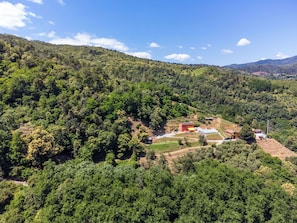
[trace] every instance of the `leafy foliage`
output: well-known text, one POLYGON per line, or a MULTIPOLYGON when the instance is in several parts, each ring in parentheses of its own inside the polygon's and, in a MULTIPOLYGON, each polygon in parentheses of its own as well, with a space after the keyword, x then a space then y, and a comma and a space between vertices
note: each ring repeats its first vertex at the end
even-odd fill
POLYGON ((297 213, 293 207, 297 206, 295 195, 286 192, 283 188, 293 188, 288 183, 280 186, 272 181, 266 182, 265 178, 255 175, 251 172, 235 168, 209 159, 206 159, 194 164, 194 171, 190 174, 181 174, 174 177, 160 166, 154 166, 147 170, 140 168, 136 169, 128 165, 114 166, 107 164, 97 166, 90 162, 69 161, 64 164, 57 165, 52 162, 47 162, 44 169, 30 178, 29 185, 25 193, 21 191, 15 194, 14 198, 6 207, 6 211, 0 217, 0 222, 121 222, 183 222, 187 221, 214 222, 222 221, 239 222, 261 222, 286 221, 293 222, 297 220, 297 213))

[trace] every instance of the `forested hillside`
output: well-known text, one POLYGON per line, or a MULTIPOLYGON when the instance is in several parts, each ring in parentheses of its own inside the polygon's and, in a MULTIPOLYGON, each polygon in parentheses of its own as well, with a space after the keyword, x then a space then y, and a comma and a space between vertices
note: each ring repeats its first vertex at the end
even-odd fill
POLYGON ((162 162, 148 171, 137 167, 136 158, 143 150, 143 144, 150 132, 162 129, 167 120, 195 113, 201 115, 220 115, 241 125, 246 123, 255 128, 266 129, 266 121, 270 120, 269 134, 293 150, 297 150, 297 100, 297 83, 293 81, 274 81, 251 77, 239 71, 204 65, 181 65, 141 59, 118 52, 96 47, 51 45, 43 42, 31 41, 8 35, 0 35, 0 178, 14 177, 28 180, 29 187, 17 186, 6 181, 0 182, 0 222, 206 222, 261 222, 270 220, 274 222, 295 221, 297 217, 293 207, 297 207, 295 191, 297 168, 293 159, 284 166, 280 161, 260 153, 256 147, 242 144, 228 144, 229 154, 215 153, 221 149, 180 159, 176 165, 179 175, 173 176, 162 162), (139 121, 137 128, 133 130, 131 120, 139 121), (115 159, 129 160, 121 164, 115 163, 115 159), (234 164, 243 163, 246 168, 234 164))
POLYGON ((221 115, 225 118, 236 122, 242 125, 246 122, 256 128, 266 129, 266 120, 270 120, 271 134, 277 139, 292 149, 297 148, 296 122, 297 106, 295 98, 297 94, 297 86, 295 81, 272 81, 249 77, 235 71, 225 70, 217 67, 171 64, 135 58, 121 53, 100 48, 83 46, 79 47, 52 45, 40 42, 30 41, 7 35, 1 35, 0 47, 1 51, 0 76, 1 148, 1 166, 4 174, 8 174, 16 166, 40 166, 45 160, 58 154, 64 154, 73 158, 78 157, 90 160, 101 160, 109 152, 120 158, 133 152, 142 150, 139 140, 145 140, 145 133, 140 137, 133 137, 131 126, 128 117, 141 120, 143 124, 154 130, 160 129, 167 120, 174 117, 185 116, 191 112, 199 112, 203 114, 221 115), (45 139, 38 142, 40 136, 45 139))

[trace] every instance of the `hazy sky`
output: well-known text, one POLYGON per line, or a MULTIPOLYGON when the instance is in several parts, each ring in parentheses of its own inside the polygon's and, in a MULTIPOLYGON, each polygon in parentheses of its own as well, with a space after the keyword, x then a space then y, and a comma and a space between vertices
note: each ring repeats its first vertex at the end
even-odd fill
POLYGON ((57 44, 86 45, 99 46, 120 51, 140 57, 176 63, 224 65, 251 62, 266 58, 273 59, 278 59, 297 55, 297 0, 19 0, 15 0, 0 1, 0 33, 13 34, 32 40, 40 40, 57 44))

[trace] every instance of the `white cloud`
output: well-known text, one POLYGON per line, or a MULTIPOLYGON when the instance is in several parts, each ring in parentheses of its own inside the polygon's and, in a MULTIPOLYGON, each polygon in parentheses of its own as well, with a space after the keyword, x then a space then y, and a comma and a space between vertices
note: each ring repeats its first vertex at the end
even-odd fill
POLYGON ((55 31, 52 31, 48 33, 43 32, 38 34, 38 35, 43 37, 54 38, 55 36, 55 31))
POLYGON ((141 58, 150 59, 152 58, 151 54, 148 52, 135 52, 133 53, 127 53, 127 54, 137 57, 141 58))
POLYGON ((111 38, 95 38, 88 34, 84 33, 78 33, 73 37, 59 38, 55 38, 50 41, 50 43, 54 44, 58 44, 77 45, 88 45, 102 47, 110 49, 112 49, 120 51, 127 51, 128 47, 123 43, 118 41, 118 40, 111 38))
POLYGON ((52 21, 48 21, 48 22, 50 25, 54 25, 56 24, 52 21))
POLYGON ((65 5, 65 4, 64 0, 57 0, 57 2, 61 5, 65 5))
POLYGON ((289 57, 289 56, 281 52, 279 52, 276 54, 276 58, 280 59, 284 59, 289 57))
POLYGON ((193 47, 190 47, 191 50, 195 50, 197 48, 193 47))
POLYGON ((14 29, 22 27, 25 27, 26 25, 25 21, 29 20, 28 15, 28 13, 26 11, 26 6, 20 3, 18 3, 14 5, 9 2, 3 1, 5 2, 0 2, 0 27, 6 28, 9 29, 14 29))
POLYGON ((165 59, 170 59, 182 62, 191 58, 190 55, 186 54, 172 54, 165 56, 165 59))
POLYGON ((248 39, 244 38, 242 38, 238 41, 237 46, 245 46, 250 44, 251 43, 248 39))
POLYGON ((207 45, 200 48, 203 50, 207 50, 207 49, 212 47, 212 45, 211 44, 207 44, 207 45))
POLYGON ((154 42, 152 42, 151 44, 150 42, 150 47, 153 48, 159 48, 160 46, 160 45, 154 42))
POLYGON ((128 49, 128 47, 123 43, 118 41, 118 40, 111 38, 94 38, 96 39, 91 39, 91 41, 95 46, 106 47, 104 48, 109 48, 121 51, 127 51, 128 49))
POLYGON ((182 49, 184 47, 181 45, 179 45, 178 48, 182 49))
POLYGON ((34 3, 41 4, 43 3, 43 0, 27 0, 34 3))
POLYGON ((197 56, 198 61, 199 60, 202 60, 204 58, 201 56, 197 56))
POLYGON ((221 49, 221 54, 231 54, 234 52, 230 49, 223 49, 222 51, 221 49))
POLYGON ((29 15, 33 17, 38 19, 42 19, 42 17, 35 14, 36 13, 28 12, 29 15))
POLYGON ((55 33, 56 32, 52 31, 50 33, 49 32, 47 36, 50 38, 54 38, 55 37, 55 33))

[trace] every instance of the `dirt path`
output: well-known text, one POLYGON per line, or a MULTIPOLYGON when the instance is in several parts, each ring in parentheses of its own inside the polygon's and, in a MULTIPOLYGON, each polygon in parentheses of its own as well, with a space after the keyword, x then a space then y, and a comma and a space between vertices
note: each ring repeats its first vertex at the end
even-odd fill
MULTIPOLYGON (((174 160, 187 154, 187 153, 194 152, 202 147, 200 146, 198 147, 190 147, 174 151, 168 152, 163 153, 168 164, 168 167, 173 173, 174 169, 173 171, 174 160)), ((141 157, 139 160, 140 165, 146 166, 147 161, 145 157, 141 157)), ((159 158, 162 153, 156 153, 157 160, 159 158)))
POLYGON ((297 154, 294 152, 290 150, 274 139, 270 138, 269 139, 263 140, 257 140, 257 144, 262 148, 264 152, 269 153, 271 156, 281 158, 279 159, 284 160, 288 157, 297 157, 297 154))

